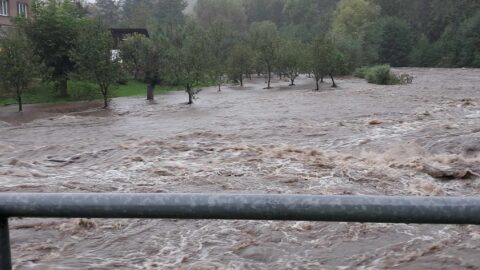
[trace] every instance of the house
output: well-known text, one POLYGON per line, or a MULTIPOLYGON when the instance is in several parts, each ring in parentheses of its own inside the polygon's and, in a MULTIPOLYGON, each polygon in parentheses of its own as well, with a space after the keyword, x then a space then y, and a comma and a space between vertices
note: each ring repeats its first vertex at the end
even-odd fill
POLYGON ((12 19, 15 17, 27 17, 29 16, 31 0, 0 0, 0 29, 10 27, 13 23, 12 19))

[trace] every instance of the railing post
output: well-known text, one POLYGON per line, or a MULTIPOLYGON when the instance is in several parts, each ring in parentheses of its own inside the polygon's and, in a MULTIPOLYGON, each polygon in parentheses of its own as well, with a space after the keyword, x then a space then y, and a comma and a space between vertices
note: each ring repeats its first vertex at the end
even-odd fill
POLYGON ((9 235, 9 231, 8 218, 4 217, 0 217, 0 269, 5 270, 10 270, 12 269, 11 258, 10 239, 9 235))

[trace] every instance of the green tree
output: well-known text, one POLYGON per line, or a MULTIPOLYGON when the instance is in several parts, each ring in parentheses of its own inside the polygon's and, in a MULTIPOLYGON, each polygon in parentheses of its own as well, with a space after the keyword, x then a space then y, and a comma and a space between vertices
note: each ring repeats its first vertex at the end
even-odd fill
POLYGON ((435 66, 438 58, 437 53, 437 46, 431 42, 429 40, 423 33, 418 39, 417 43, 413 48, 410 54, 409 59, 409 65, 416 67, 428 67, 435 66))
POLYGON ((113 47, 113 40, 110 33, 101 23, 95 22, 84 23, 82 31, 80 33, 77 46, 72 52, 72 55, 76 63, 77 72, 80 77, 86 80, 97 84, 104 100, 104 108, 108 108, 108 100, 111 94, 112 89, 118 81, 121 75, 121 70, 120 59, 112 56, 111 48, 113 47))
POLYGON ((382 27, 379 48, 379 58, 382 63, 387 63, 395 67, 402 66, 406 66, 408 63, 408 58, 411 52, 413 45, 412 41, 411 30, 407 24, 400 19, 391 17, 383 18, 382 27))
POLYGON ((339 51, 332 37, 319 37, 313 41, 310 45, 310 62, 309 60, 310 69, 313 75, 316 83, 316 90, 319 91, 319 81, 323 81, 323 77, 326 75, 330 75, 332 82, 332 87, 337 87, 334 78, 335 75, 339 74, 342 70, 345 63, 343 54, 339 51))
POLYGON ((254 50, 256 50, 259 63, 263 65, 267 73, 267 89, 271 89, 271 74, 276 62, 277 58, 276 59, 279 46, 279 39, 278 31, 276 26, 273 22, 265 21, 263 22, 253 23, 250 30, 250 35, 254 50))
POLYGON ((166 60, 165 51, 166 46, 164 45, 165 41, 158 39, 152 39, 147 41, 141 49, 142 57, 141 59, 142 67, 145 73, 145 80, 147 83, 147 100, 154 100, 154 93, 156 85, 160 84, 163 74, 166 60))
POLYGON ((243 87, 244 75, 248 75, 251 74, 254 64, 254 59, 252 53, 252 49, 247 42, 243 42, 237 44, 233 47, 229 56, 227 60, 227 63, 230 79, 239 81, 241 86, 243 87))
POLYGON ((138 80, 140 72, 144 71, 142 69, 145 49, 148 45, 148 39, 144 35, 138 34, 134 34, 127 37, 126 41, 123 41, 120 47, 121 58, 123 61, 126 68, 131 72, 133 72, 134 79, 138 80))
POLYGON ((0 81, 6 91, 14 93, 18 104, 19 111, 23 111, 23 106, 22 97, 24 92, 33 79, 38 69, 37 58, 33 53, 31 49, 31 44, 25 35, 21 32, 17 30, 12 30, 5 36, 0 39, 0 81))
POLYGON ((120 18, 120 5, 119 1, 113 0, 96 0, 95 4, 96 12, 96 16, 101 22, 109 27, 113 27, 119 24, 120 18))
POLYGON ((245 8, 242 4, 242 1, 234 0, 198 0, 194 8, 195 16, 200 25, 204 28, 207 28, 213 25, 221 25, 229 31, 240 32, 245 32, 247 28, 247 17, 245 12, 245 8))
POLYGON ((123 25, 130 28, 146 28, 149 22, 153 17, 153 1, 149 0, 124 0, 121 6, 122 13, 122 17, 123 25))
POLYGON ((290 86, 294 86, 295 80, 300 74, 305 67, 306 55, 305 57, 306 52, 305 47, 303 43, 299 41, 287 39, 283 39, 279 48, 277 57, 278 59, 277 64, 281 72, 285 73, 290 80, 290 86))
POLYGON ((171 38, 177 34, 178 26, 185 24, 186 15, 183 13, 187 6, 187 2, 184 0, 156 0, 151 4, 151 8, 150 13, 148 13, 149 22, 148 27, 153 34, 159 36, 164 36, 161 38, 171 38))
POLYGON ((470 67, 480 68, 480 11, 478 11, 476 15, 469 19, 464 22, 461 27, 460 35, 460 39, 462 44, 460 54, 460 65, 470 67))
POLYGON ((67 85, 69 74, 73 69, 75 65, 71 58, 70 52, 75 48, 78 35, 80 28, 85 20, 73 2, 68 0, 55 0, 39 1, 37 0, 32 3, 32 16, 27 20, 21 22, 20 26, 26 33, 32 43, 35 54, 39 56, 42 62, 48 69, 48 79, 55 81, 56 89, 60 96, 64 97, 68 96, 67 85))
POLYGON ((209 68, 208 63, 209 59, 207 45, 206 35, 203 29, 198 26, 195 21, 190 20, 181 28, 182 35, 182 39, 168 42, 170 43, 167 55, 168 55, 168 72, 166 73, 170 80, 180 85, 184 86, 189 98, 188 104, 193 104, 194 101, 199 91, 194 88, 198 86, 204 81, 209 68))
POLYGON ((207 44, 209 68, 210 74, 214 79, 217 83, 218 87, 218 91, 221 91, 221 86, 223 82, 223 77, 225 73, 226 67, 226 61, 230 52, 231 48, 235 42, 233 32, 228 29, 222 24, 218 23, 214 23, 207 28, 205 32, 208 44, 207 44))
POLYGON ((380 13, 380 7, 367 0, 341 0, 338 4, 335 14, 333 25, 333 31, 336 33, 340 33, 349 35, 356 39, 363 39, 365 32, 369 25, 375 22, 380 13))
POLYGON ((289 36, 290 38, 299 39, 306 42, 310 41, 318 34, 327 32, 329 30, 334 12, 338 2, 338 0, 287 0, 283 8, 284 24, 280 27, 280 31, 284 34, 289 36))

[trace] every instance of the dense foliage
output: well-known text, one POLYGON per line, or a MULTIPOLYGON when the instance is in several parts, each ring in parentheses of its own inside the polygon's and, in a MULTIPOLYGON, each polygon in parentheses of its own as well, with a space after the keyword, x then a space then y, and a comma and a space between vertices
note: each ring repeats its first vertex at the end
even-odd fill
POLYGON ((244 77, 254 73, 265 76, 267 89, 271 87, 272 76, 287 77, 292 85, 300 74, 313 75, 318 90, 325 77, 330 77, 335 88, 334 76, 350 74, 357 68, 367 66, 379 66, 369 70, 367 80, 390 84, 386 66, 453 67, 480 67, 480 2, 476 0, 188 0, 98 0, 94 3, 86 2, 81 6, 78 1, 62 0, 36 0, 32 5, 32 12, 28 19, 21 19, 16 23, 32 45, 34 55, 38 57, 45 70, 43 79, 54 82, 59 95, 68 96, 67 83, 72 75, 82 75, 86 80, 93 81, 95 69, 103 70, 104 78, 109 80, 108 88, 121 78, 116 68, 120 66, 124 72, 138 80, 143 80, 148 84, 147 99, 153 99, 153 91, 158 83, 185 87, 191 104, 194 100, 199 86, 206 84, 217 84, 219 91, 226 80, 237 82, 243 85, 244 77), (131 36, 121 44, 121 65, 107 58, 109 44, 107 30, 111 27, 134 28, 148 28, 150 39, 140 36, 131 36), (97 32, 87 33, 92 25, 96 25, 97 32))

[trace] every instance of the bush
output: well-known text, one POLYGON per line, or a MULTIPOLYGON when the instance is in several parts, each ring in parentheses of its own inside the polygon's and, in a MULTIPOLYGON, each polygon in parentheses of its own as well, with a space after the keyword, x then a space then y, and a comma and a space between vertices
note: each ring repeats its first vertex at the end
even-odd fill
POLYGON ((356 70, 354 75, 361 78, 364 78, 370 83, 382 85, 391 85, 400 84, 401 82, 398 77, 393 74, 389 65, 380 65, 367 68, 361 68, 356 70))
POLYGON ((366 73, 368 72, 369 68, 367 67, 362 67, 358 68, 354 71, 353 76, 364 79, 366 78, 366 73))

